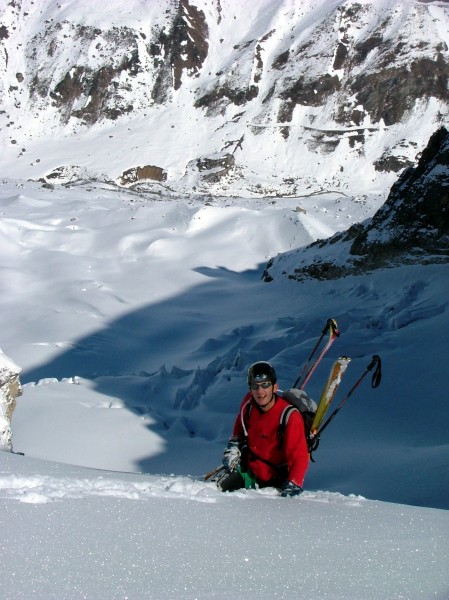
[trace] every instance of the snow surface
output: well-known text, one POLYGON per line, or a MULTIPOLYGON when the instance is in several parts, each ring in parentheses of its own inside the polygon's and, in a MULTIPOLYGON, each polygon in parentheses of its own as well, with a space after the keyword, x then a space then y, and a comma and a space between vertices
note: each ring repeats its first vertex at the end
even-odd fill
MULTIPOLYGON (((109 184, 77 180, 88 173, 110 181, 132 165, 159 163, 190 192, 196 181, 184 172, 188 158, 211 155, 235 135, 235 128, 221 132, 222 121, 200 119, 187 100, 200 81, 186 79, 171 107, 158 107, 148 116, 79 131, 50 128, 54 110, 44 99, 46 112, 27 115, 20 102, 10 104, 0 146, 0 348, 20 368, 23 387, 12 422, 14 448, 26 456, 0 452, 0 590, 4 600, 94 600, 284 598, 340 600, 449 600, 449 412, 447 393, 448 265, 409 266, 336 281, 296 283, 282 276, 267 284, 260 279, 267 260, 370 217, 388 195, 363 157, 348 164, 353 188, 327 180, 328 163, 319 162, 290 136, 287 151, 280 135, 269 142, 247 131, 250 150, 245 156, 254 178, 242 181, 241 194, 222 186, 227 198, 174 194, 156 185, 153 192, 126 191, 109 184), (353 358, 334 403, 342 398, 377 353, 383 358, 383 381, 374 391, 366 378, 325 433, 307 476, 302 497, 282 500, 273 489, 222 494, 202 476, 218 465, 245 387, 245 368, 255 360, 272 360, 284 389, 293 383, 329 317, 336 318, 342 333, 306 389, 317 400, 334 358, 344 354, 353 358), (256 190, 299 171, 323 183, 307 189, 325 191, 302 197, 258 198, 256 190), (50 189, 24 179, 40 177, 65 164, 71 184, 50 189)), ((145 27, 164 16, 157 1, 93 3, 85 0, 39 3, 26 0, 21 4, 23 40, 58 10, 65 19, 82 12, 86 23, 104 27, 125 22, 145 27)), ((271 28, 271 0, 245 1, 244 10, 259 12, 260 19, 235 19, 233 10, 223 11, 222 27, 231 42, 252 39, 271 28)), ((279 27, 304 17, 304 31, 339 2, 287 1, 279 27)), ((407 138, 423 149, 435 127, 433 99, 408 122, 407 138)), ((10 86, 16 85, 16 73, 26 71, 21 36, 16 47, 9 48, 10 86)), ((434 4, 435 26, 447 37, 442 8, 434 4)), ((379 155, 379 137, 373 136, 365 148, 367 158, 379 155)), ((212 73, 218 70, 212 59, 231 60, 220 48, 211 49, 212 73)), ((204 10, 217 11, 219 4, 206 1, 204 10)), ((14 7, 10 2, 3 12, 3 24, 14 7)), ((329 114, 321 110, 320 124, 328 125, 329 114)), ((434 34, 424 27, 419 34, 428 40, 434 34)), ((317 39, 317 54, 328 43, 317 39)), ((303 122, 299 106, 293 123, 303 122)), ((379 18, 389 2, 379 2, 379 18)), ((409 3, 394 2, 407 13, 409 3)), ((391 25, 403 21, 400 10, 391 25)))
POLYGON ((222 494, 214 486, 185 477, 114 474, 64 466, 11 455, 0 477, 2 528, 2 597, 6 599, 36 598, 59 599, 89 598, 98 599, 246 598, 416 599, 447 599, 448 511, 372 502, 356 495, 348 496, 327 492, 305 492, 301 499, 285 500, 276 496, 272 490, 222 494))
POLYGON ((1 590, 4 599, 283 598, 369 600, 445 600, 449 597, 448 424, 445 371, 448 289, 446 266, 407 267, 331 282, 296 283, 284 278, 265 284, 260 278, 267 259, 367 217, 380 201, 377 195, 366 200, 329 193, 304 198, 246 199, 153 196, 92 182, 49 190, 36 183, 4 179, 0 188, 0 314, 1 348, 22 370, 23 391, 13 417, 13 444, 24 456, 0 453, 1 590), (383 358, 383 382, 373 391, 367 378, 326 432, 306 477, 306 492, 298 499, 280 499, 274 489, 223 494, 201 477, 217 465, 245 388, 245 369, 253 360, 268 359, 275 364, 283 387, 291 386, 329 317, 336 318, 342 332, 307 388, 316 399, 334 358, 344 353, 352 358, 336 403, 365 369, 375 352, 383 358))

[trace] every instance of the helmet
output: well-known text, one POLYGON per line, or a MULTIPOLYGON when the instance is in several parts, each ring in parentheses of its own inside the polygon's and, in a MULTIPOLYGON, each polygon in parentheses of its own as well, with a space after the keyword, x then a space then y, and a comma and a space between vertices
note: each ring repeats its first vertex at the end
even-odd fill
POLYGON ((261 361, 253 364, 248 368, 247 378, 248 386, 255 382, 259 382, 270 381, 274 385, 277 381, 277 377, 274 369, 272 365, 267 362, 261 361))

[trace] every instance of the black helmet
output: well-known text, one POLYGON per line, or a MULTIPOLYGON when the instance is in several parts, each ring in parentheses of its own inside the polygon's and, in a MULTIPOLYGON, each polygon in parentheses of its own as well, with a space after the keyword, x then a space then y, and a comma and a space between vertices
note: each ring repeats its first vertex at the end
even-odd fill
POLYGON ((249 367, 247 375, 247 379, 248 385, 256 382, 257 383, 266 381, 270 381, 274 385, 277 381, 277 377, 274 369, 272 365, 267 362, 261 361, 253 364, 249 367))

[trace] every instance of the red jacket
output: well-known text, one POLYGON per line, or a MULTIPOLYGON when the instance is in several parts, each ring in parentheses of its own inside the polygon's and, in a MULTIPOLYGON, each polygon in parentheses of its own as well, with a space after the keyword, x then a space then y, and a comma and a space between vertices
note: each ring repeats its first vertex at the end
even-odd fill
POLYGON ((285 430, 281 447, 279 443, 278 431, 282 410, 290 404, 280 396, 275 396, 276 400, 274 406, 267 412, 263 412, 252 398, 252 393, 248 393, 243 400, 233 430, 233 436, 237 437, 243 441, 246 437, 245 428, 247 433, 248 452, 248 467, 257 478, 263 482, 267 482, 279 476, 278 470, 258 458, 264 459, 273 465, 287 465, 288 473, 287 479, 302 487, 309 462, 309 457, 302 416, 296 410, 291 413, 285 430))

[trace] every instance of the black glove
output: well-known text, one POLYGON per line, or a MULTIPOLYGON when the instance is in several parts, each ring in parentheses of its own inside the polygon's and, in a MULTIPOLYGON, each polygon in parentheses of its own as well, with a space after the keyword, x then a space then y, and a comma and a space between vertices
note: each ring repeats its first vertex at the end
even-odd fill
POLYGON ((290 481, 286 481, 283 485, 280 494, 281 497, 294 497, 299 495, 303 492, 303 488, 290 481))
POLYGON ((222 462, 226 469, 230 471, 235 471, 240 464, 241 456, 241 452, 240 443, 239 439, 235 437, 231 437, 228 442, 223 454, 222 462))

